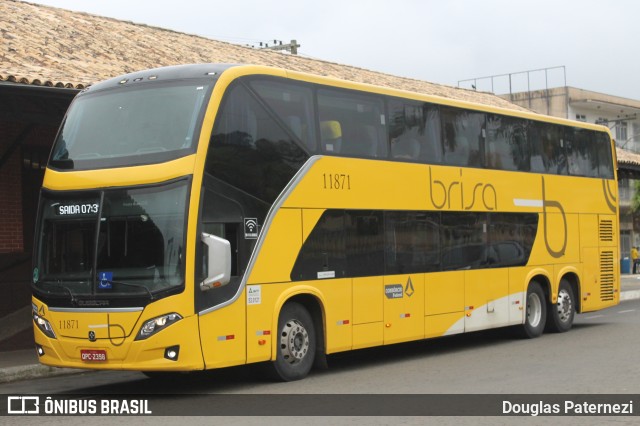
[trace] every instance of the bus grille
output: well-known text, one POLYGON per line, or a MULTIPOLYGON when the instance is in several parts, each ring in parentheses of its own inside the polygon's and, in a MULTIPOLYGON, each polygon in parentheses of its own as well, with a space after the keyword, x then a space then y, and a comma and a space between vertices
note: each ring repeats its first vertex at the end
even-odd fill
POLYGON ((613 220, 600 220, 599 227, 599 237, 601 242, 613 242, 613 220))
POLYGON ((600 296, 602 301, 610 301, 614 300, 614 255, 613 251, 602 251, 600 254, 600 296))

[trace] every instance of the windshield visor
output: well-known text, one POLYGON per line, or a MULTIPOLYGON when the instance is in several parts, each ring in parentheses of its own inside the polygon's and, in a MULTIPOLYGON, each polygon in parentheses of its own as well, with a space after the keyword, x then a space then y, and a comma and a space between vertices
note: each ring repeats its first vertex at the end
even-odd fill
POLYGON ((38 255, 33 277, 35 288, 49 294, 74 296, 95 295, 108 297, 112 295, 132 295, 153 298, 154 294, 184 286, 185 229, 186 207, 188 191, 188 182, 183 180, 162 186, 109 190, 69 195, 43 191, 41 206, 41 231, 38 243, 38 255))
POLYGON ((203 110, 204 100, 208 93, 210 82, 198 83, 190 82, 173 83, 146 83, 134 88, 127 87, 80 95, 72 103, 54 145, 49 165, 58 169, 76 169, 104 168, 156 163, 181 157, 194 152, 196 135, 203 110))

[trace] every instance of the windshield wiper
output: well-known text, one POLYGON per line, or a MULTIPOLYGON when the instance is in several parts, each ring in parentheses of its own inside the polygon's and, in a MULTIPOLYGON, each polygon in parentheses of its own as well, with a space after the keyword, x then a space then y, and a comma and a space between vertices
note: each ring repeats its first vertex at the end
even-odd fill
POLYGON ((50 283, 52 286, 60 288, 64 290, 68 293, 70 297, 70 301, 72 305, 77 306, 77 301, 73 293, 70 288, 61 284, 60 282, 43 280, 42 283, 50 283))
POLYGON ((144 289, 148 294, 150 300, 154 300, 155 298, 153 294, 146 286, 138 284, 135 284, 118 281, 111 280, 107 280, 108 283, 119 285, 131 287, 144 289))

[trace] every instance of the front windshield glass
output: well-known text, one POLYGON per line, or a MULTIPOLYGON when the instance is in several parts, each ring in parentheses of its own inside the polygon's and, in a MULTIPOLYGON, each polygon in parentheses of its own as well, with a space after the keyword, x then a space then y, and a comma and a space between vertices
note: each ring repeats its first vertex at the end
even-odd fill
POLYGON ((36 267, 34 271, 34 284, 36 288, 51 294, 76 296, 91 295, 95 296, 128 295, 147 297, 160 292, 182 286, 184 282, 185 225, 188 184, 185 180, 162 186, 109 190, 88 193, 60 196, 44 193, 41 214, 41 230, 36 267))
POLYGON ((61 169, 80 169, 113 167, 161 162, 187 155, 195 149, 195 138, 210 82, 181 81, 172 83, 146 83, 136 87, 125 87, 80 95, 72 103, 53 148, 50 163, 51 167, 61 169))

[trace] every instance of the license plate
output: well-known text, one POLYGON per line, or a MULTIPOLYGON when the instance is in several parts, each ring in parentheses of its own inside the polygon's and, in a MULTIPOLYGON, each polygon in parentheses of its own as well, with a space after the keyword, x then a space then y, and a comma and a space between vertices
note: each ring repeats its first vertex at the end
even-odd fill
POLYGON ((81 350, 81 360, 85 362, 107 362, 107 357, 106 350, 81 350))

